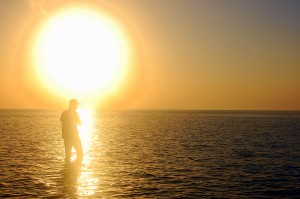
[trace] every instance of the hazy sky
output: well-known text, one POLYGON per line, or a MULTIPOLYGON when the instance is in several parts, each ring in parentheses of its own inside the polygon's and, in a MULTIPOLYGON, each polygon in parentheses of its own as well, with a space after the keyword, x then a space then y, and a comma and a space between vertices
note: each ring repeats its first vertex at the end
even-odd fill
MULTIPOLYGON (((118 103, 123 100, 121 108, 150 109, 278 109, 300 110, 300 104, 300 5, 300 1, 296 0, 226 0, 127 0, 99 0, 94 2, 120 18, 127 25, 138 44, 140 78, 132 92, 129 97, 117 99, 118 103)), ((73 0, 52 0, 36 1, 24 0, 20 1, 0 0, 0 90, 1 94, 0 103, 0 108, 53 108, 53 105, 39 104, 16 85, 22 83, 15 71, 18 70, 20 47, 24 42, 24 36, 32 25, 32 21, 36 20, 37 12, 46 12, 56 5, 73 0)))

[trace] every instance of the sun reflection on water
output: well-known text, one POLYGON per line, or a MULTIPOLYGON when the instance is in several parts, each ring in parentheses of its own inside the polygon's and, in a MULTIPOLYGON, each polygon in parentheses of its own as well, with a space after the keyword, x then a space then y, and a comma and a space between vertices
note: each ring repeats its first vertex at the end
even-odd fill
MULTIPOLYGON (((82 122, 83 123, 79 126, 78 127, 79 131, 79 135, 81 139, 84 155, 89 151, 89 144, 91 140, 93 129, 94 131, 94 124, 93 111, 89 109, 79 109, 78 112, 80 118, 82 122)), ((85 158, 84 160, 86 160, 85 158)))
MULTIPOLYGON (((95 131, 94 126, 94 111, 87 109, 78 109, 78 113, 82 122, 82 126, 78 126, 79 131, 79 135, 81 139, 83 150, 84 155, 82 161, 77 161, 73 155, 70 168, 68 168, 72 171, 76 171, 77 177, 75 184, 76 184, 75 193, 80 197, 93 196, 97 190, 98 186, 98 177, 96 179, 93 171, 91 167, 91 162, 93 159, 93 155, 92 157, 90 142, 94 139, 93 135, 95 131)), ((73 175, 74 173, 70 172, 69 175, 73 175)))

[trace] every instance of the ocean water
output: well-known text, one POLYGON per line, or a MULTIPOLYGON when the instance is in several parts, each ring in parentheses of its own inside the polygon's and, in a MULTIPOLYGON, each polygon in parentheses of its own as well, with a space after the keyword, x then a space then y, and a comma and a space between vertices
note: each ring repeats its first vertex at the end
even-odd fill
POLYGON ((84 151, 84 157, 82 162, 76 161, 75 152, 71 163, 64 161, 64 150, 59 119, 61 111, 37 110, 0 110, 0 197, 49 198, 300 198, 300 112, 215 111, 117 111, 113 112, 105 111, 95 112, 87 110, 79 110, 83 124, 80 128, 80 136, 82 140, 84 151))

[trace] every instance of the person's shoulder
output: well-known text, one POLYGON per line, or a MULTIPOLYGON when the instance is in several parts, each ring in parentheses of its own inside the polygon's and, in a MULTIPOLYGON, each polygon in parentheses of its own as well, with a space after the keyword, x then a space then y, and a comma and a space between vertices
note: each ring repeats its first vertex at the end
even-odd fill
POLYGON ((62 115, 67 113, 68 112, 68 108, 67 110, 65 110, 61 113, 62 115))
POLYGON ((61 118, 62 118, 66 115, 67 115, 69 111, 67 110, 69 109, 65 110, 61 113, 61 118))

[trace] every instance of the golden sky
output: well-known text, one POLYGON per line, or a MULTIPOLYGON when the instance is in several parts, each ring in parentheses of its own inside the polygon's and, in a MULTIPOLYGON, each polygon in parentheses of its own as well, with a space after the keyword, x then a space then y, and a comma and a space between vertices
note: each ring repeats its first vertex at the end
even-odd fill
MULTIPOLYGON (((208 1, 194 0, 166 0, 162 1, 154 0, 87 0, 82 2, 89 2, 101 12, 107 13, 123 27, 127 35, 128 48, 133 48, 130 64, 130 69, 122 84, 116 89, 98 102, 96 107, 103 108, 149 109, 186 109, 239 110, 300 110, 300 39, 300 16, 299 12, 300 4, 297 0, 282 1, 272 0, 261 1, 215 0, 208 1)), ((58 96, 46 88, 40 87, 41 83, 36 76, 33 64, 27 61, 35 36, 35 30, 44 23, 46 17, 50 18, 55 8, 80 2, 79 0, 26 0, 22 1, 0 0, 0 90, 1 94, 0 103, 0 108, 63 108, 67 103, 66 99, 74 96, 58 96)), ((95 98, 95 94, 87 94, 80 96, 75 96, 81 101, 91 101, 95 98)))

